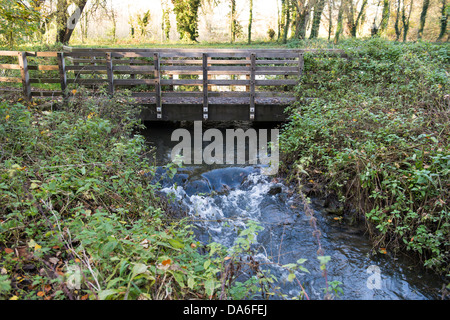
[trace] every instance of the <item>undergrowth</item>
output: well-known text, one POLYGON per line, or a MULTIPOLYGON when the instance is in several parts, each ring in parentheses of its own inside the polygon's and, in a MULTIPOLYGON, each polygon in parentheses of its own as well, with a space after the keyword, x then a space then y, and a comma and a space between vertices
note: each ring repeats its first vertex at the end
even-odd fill
POLYGON ((311 191, 316 191, 336 200, 346 215, 364 219, 374 243, 375 251, 386 253, 399 251, 409 253, 420 259, 424 266, 444 275, 449 273, 450 225, 449 201, 450 173, 449 119, 450 113, 449 78, 450 44, 415 43, 401 44, 379 39, 364 41, 347 41, 338 46, 348 55, 348 59, 324 53, 305 54, 305 73, 295 91, 300 100, 290 108, 290 122, 285 126, 281 136, 280 145, 285 170, 292 173, 293 178, 300 168, 302 183, 311 191))

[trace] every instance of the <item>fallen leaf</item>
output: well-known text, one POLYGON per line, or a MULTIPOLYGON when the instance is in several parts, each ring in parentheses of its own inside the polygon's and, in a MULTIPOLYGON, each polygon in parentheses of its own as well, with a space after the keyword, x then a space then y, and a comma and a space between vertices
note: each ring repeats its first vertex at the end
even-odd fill
POLYGON ((191 243, 190 247, 191 245, 191 248, 195 248, 198 246, 194 243, 191 243))
POLYGON ((19 298, 15 295, 13 296, 8 300, 18 300, 19 298))
POLYGON ((4 250, 6 254, 9 254, 14 252, 14 250, 10 248, 5 248, 4 250))
POLYGON ((42 297, 46 294, 42 291, 39 291, 37 294, 37 296, 42 297))
POLYGON ((163 266, 166 266, 171 264, 172 263, 171 259, 166 259, 168 260, 163 260, 162 263, 163 266))
POLYGON ((46 292, 48 292, 52 289, 51 285, 48 284, 44 286, 44 291, 46 292))
POLYGON ((81 300, 87 300, 89 297, 89 295, 87 294, 83 296, 82 295, 81 300))

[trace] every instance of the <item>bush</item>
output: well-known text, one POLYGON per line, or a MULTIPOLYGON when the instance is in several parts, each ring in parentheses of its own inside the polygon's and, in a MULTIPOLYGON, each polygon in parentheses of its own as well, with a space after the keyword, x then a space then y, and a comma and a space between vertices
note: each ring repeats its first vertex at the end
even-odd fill
POLYGON ((347 213, 356 212, 365 218, 376 249, 385 248, 389 250, 405 249, 414 252, 426 266, 442 273, 449 272, 449 206, 450 166, 449 133, 450 102, 448 94, 450 87, 448 79, 450 44, 439 45, 427 43, 401 44, 378 39, 366 41, 349 40, 340 46, 349 56, 349 60, 322 53, 305 55, 305 73, 296 91, 300 101, 290 108, 290 122, 285 126, 280 143, 286 170, 302 170, 303 183, 332 193, 343 203, 347 213))
POLYGON ((136 115, 140 111, 131 106, 127 97, 108 98, 102 95, 88 98, 79 91, 57 110, 42 111, 42 106, 9 101, 0 101, 0 246, 0 298, 25 299, 161 299, 206 296, 205 283, 216 275, 202 272, 204 262, 209 259, 208 255, 202 255, 196 247, 193 235, 185 220, 171 219, 166 200, 157 195, 158 184, 149 179, 156 169, 149 164, 144 138, 132 133, 139 125, 136 115))

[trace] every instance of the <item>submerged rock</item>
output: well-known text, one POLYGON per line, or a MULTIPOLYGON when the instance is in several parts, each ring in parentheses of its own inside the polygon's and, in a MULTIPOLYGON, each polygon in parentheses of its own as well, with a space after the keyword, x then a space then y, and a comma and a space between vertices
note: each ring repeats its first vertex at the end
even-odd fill
POLYGON ((276 195, 281 193, 282 191, 282 185, 280 184, 275 185, 271 186, 268 192, 269 195, 276 195))

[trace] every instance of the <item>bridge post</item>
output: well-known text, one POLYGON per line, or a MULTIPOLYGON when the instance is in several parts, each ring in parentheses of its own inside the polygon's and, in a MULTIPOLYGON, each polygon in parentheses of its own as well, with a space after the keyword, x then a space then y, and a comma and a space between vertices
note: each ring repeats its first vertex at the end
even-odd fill
POLYGON ((300 53, 299 54, 299 68, 298 75, 299 73, 299 78, 298 78, 300 82, 300 78, 301 79, 304 69, 304 53, 302 52, 300 53))
POLYGON ((251 63, 250 74, 250 120, 255 120, 255 81, 256 61, 256 56, 253 52, 250 56, 251 63))
POLYGON ((202 56, 202 60, 203 80, 203 119, 206 120, 208 119, 208 62, 207 64, 208 57, 207 53, 203 53, 202 56))
POLYGON ((21 74, 22 86, 23 91, 24 95, 27 100, 31 100, 31 85, 30 81, 29 74, 28 64, 26 56, 26 52, 19 52, 18 55, 19 65, 21 74))
POLYGON ((154 70, 155 84, 155 93, 156 105, 157 119, 162 119, 162 113, 161 92, 161 81, 160 68, 160 64, 159 53, 154 53, 154 64, 155 72, 154 70))
POLYGON ((64 97, 66 98, 66 96, 67 96, 65 91, 67 86, 67 82, 65 66, 64 53, 62 52, 58 52, 57 55, 58 65, 59 69, 59 73, 61 89, 62 92, 64 97))
POLYGON ((114 83, 113 71, 112 56, 111 52, 107 52, 106 55, 106 65, 108 81, 108 90, 110 95, 113 96, 114 94, 114 83))

